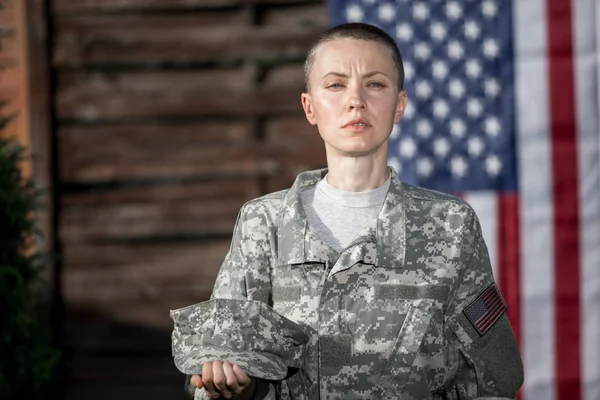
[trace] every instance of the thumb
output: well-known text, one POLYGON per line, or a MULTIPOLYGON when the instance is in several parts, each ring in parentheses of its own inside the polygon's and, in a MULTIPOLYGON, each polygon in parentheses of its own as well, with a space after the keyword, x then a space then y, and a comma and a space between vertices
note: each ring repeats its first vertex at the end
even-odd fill
POLYGON ((200 375, 193 375, 190 380, 190 384, 195 387, 199 389, 201 389, 203 386, 202 380, 200 375))

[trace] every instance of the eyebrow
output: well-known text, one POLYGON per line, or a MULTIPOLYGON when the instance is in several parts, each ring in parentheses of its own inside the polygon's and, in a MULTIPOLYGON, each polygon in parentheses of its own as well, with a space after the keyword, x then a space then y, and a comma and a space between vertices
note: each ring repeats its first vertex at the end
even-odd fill
MULTIPOLYGON (((333 72, 333 71, 325 74, 322 78, 323 79, 329 76, 334 76, 344 78, 349 78, 348 74, 337 72, 333 72)), ((372 71, 366 73, 362 75, 363 78, 367 78, 380 74, 384 76, 389 78, 385 73, 378 71, 372 71)))

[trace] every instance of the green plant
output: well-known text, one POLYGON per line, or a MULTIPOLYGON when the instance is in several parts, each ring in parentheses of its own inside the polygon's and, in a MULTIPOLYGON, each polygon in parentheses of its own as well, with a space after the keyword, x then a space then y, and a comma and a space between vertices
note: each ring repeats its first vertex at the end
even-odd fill
MULTIPOLYGON (((60 352, 51 345, 51 332, 48 321, 40 311, 39 302, 39 291, 34 287, 40 284, 40 273, 44 267, 44 263, 39 253, 35 252, 33 242, 40 233, 35 221, 35 213, 38 208, 38 194, 31 180, 24 179, 19 166, 24 156, 24 149, 12 141, 0 138, 0 333, 0 399, 29 399, 38 397, 44 389, 50 385, 60 360, 60 352)), ((0 116, 0 133, 8 123, 10 118, 0 116)))

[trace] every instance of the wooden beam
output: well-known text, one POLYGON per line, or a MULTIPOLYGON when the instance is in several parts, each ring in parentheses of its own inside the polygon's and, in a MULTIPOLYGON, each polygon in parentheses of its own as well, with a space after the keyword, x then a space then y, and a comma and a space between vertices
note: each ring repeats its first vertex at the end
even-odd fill
POLYGON ((59 297, 60 291, 58 274, 55 261, 57 254, 55 243, 53 177, 52 151, 52 124, 50 86, 50 66, 48 60, 49 50, 47 0, 17 0, 19 17, 23 32, 21 53, 26 67, 23 74, 23 82, 22 89, 27 100, 27 107, 24 111, 22 119, 27 121, 27 134, 30 151, 33 158, 31 175, 36 185, 42 192, 41 198, 42 208, 38 213, 38 225, 42 232, 43 237, 37 243, 39 251, 49 256, 44 275, 47 291, 51 293, 54 301, 59 297))

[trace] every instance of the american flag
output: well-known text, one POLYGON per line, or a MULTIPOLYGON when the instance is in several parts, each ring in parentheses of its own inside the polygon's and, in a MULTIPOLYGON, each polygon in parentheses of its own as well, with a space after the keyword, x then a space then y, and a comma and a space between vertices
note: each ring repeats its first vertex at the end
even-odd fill
POLYGON ((331 25, 347 22, 366 22, 379 26, 395 38, 403 55, 409 104, 402 122, 395 127, 390 140, 389 160, 404 181, 462 196, 475 208, 481 222, 497 281, 508 306, 507 311, 520 346, 525 368, 525 383, 518 397, 528 400, 600 400, 600 140, 599 119, 600 3, 594 0, 388 0, 328 0, 331 25))

